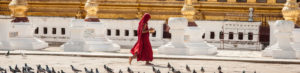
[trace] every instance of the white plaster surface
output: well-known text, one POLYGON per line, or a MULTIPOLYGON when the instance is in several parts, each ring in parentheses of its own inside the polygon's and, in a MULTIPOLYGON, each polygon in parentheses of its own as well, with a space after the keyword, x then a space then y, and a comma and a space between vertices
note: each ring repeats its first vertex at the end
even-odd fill
MULTIPOLYGON (((9 32, 10 28, 9 24, 5 23, 0 23, 0 50, 12 50, 12 48, 9 36, 9 32)), ((7 21, 2 21, 5 22, 9 22, 7 21)))
POLYGON ((213 45, 208 44, 206 41, 202 40, 203 39, 198 37, 202 37, 202 35, 204 31, 204 30, 199 27, 188 27, 186 30, 186 34, 190 35, 189 36, 189 40, 186 43, 187 46, 189 50, 189 55, 213 55, 217 54, 217 47, 216 47, 213 45))
POLYGON ((15 32, 18 34, 14 37, 10 38, 10 41, 12 45, 13 49, 31 50, 36 50, 43 49, 48 47, 48 43, 37 38, 33 37, 33 32, 34 28, 32 24, 27 22, 20 22, 16 23, 11 23, 12 28, 11 29, 10 31, 15 32))
POLYGON ((184 41, 184 35, 186 27, 187 27, 188 21, 187 19, 180 17, 170 17, 168 22, 169 24, 169 26, 173 29, 170 29, 170 33, 172 33, 172 35, 171 42, 167 43, 166 45, 162 45, 158 50, 159 50, 159 53, 163 54, 180 55, 189 55, 189 50, 184 41))
POLYGON ((277 40, 277 41, 274 46, 274 49, 272 51, 272 56, 273 58, 288 59, 294 59, 296 58, 296 54, 294 49, 292 47, 291 42, 291 38, 292 32, 294 28, 294 23, 292 21, 278 20, 277 20, 275 24, 276 26, 275 30, 276 29, 278 29, 274 31, 276 32, 274 33, 277 40))
POLYGON ((293 37, 292 35, 293 41, 292 48, 293 46, 293 48, 296 52, 296 57, 299 58, 300 58, 300 37, 299 39, 300 33, 300 29, 299 28, 295 28, 293 31, 293 37))
POLYGON ((272 50, 274 49, 271 49, 275 47, 272 45, 276 45, 274 44, 278 41, 275 41, 278 39, 275 38, 275 34, 274 34, 276 30, 275 28, 277 28, 275 22, 277 21, 268 21, 268 23, 270 27, 270 37, 269 41, 270 39, 269 46, 264 49, 266 50, 263 50, 263 52, 262 56, 269 57, 273 56, 272 55, 272 50))
POLYGON ((70 52, 78 52, 83 51, 81 52, 94 51, 104 51, 113 52, 121 50, 119 45, 114 43, 106 38, 105 33, 104 35, 105 29, 104 24, 103 24, 100 22, 86 22, 82 19, 74 19, 73 21, 72 19, 72 24, 70 28, 70 32, 71 36, 70 35, 70 40, 62 46, 61 46, 65 51, 70 52))

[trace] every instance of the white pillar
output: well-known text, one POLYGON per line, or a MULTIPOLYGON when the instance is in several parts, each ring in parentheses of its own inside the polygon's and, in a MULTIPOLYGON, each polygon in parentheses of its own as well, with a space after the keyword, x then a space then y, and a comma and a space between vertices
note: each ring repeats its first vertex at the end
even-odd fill
MULTIPOLYGON (((105 36, 106 34, 105 35, 106 29, 105 24, 104 24, 100 22, 84 22, 84 25, 88 25, 85 28, 94 30, 95 31, 94 33, 96 36, 92 38, 86 38, 86 45, 88 50, 90 51, 94 51, 109 52, 115 52, 120 50, 120 45, 117 44, 110 40, 105 36)), ((125 36, 124 33, 125 30, 123 29, 119 29, 119 36, 114 35, 117 34, 115 33, 110 34, 113 35, 116 37, 123 37, 125 36)), ((114 32, 117 30, 115 29, 113 30, 111 31, 114 32)))
POLYGON ((11 25, 13 25, 13 28, 11 28, 19 34, 15 37, 13 38, 11 38, 11 43, 13 44, 13 48, 15 49, 28 50, 36 50, 46 48, 48 47, 48 43, 37 38, 33 37, 34 32, 34 28, 35 29, 31 23, 27 22, 12 22, 11 25))
POLYGON ((87 46, 85 46, 86 42, 85 43, 84 35, 85 25, 83 24, 84 20, 80 19, 76 19, 72 20, 72 22, 70 28, 70 37, 69 41, 68 41, 63 45, 61 46, 65 52, 84 52, 88 51, 87 46))
POLYGON ((184 36, 185 30, 183 30, 187 27, 188 23, 188 20, 186 18, 178 17, 171 17, 168 22, 170 26, 173 29, 170 29, 170 31, 172 34, 171 42, 170 42, 167 44, 160 47, 159 47, 158 51, 160 54, 164 54, 179 55, 188 55, 188 49, 185 44, 184 41, 184 36))
POLYGON ((276 22, 276 26, 278 30, 276 31, 275 32, 275 37, 277 38, 277 42, 275 43, 274 48, 272 51, 272 56, 273 58, 288 59, 292 59, 296 58, 296 54, 294 49, 292 48, 291 43, 291 37, 292 31, 294 28, 294 23, 292 21, 278 20, 276 22))
MULTIPOLYGON (((216 47, 213 45, 209 44, 205 41, 202 39, 201 38, 202 35, 204 31, 203 29, 199 28, 200 26, 198 27, 188 27, 186 30, 186 31, 190 37, 190 38, 186 44, 189 50, 189 55, 213 55, 217 54, 217 47, 216 47)), ((210 40, 210 31, 208 37, 210 40)))
POLYGON ((12 50, 12 47, 10 42, 9 33, 10 27, 8 23, 3 23, 5 24, 0 24, 0 35, 1 33, 0 38, 0 50, 12 50))
MULTIPOLYGON (((269 23, 270 29, 270 41, 269 46, 264 49, 262 55, 263 56, 267 57, 271 57, 272 55, 272 49, 277 41, 276 37, 275 39, 275 35, 274 32, 278 29, 274 29, 277 28, 275 24, 275 21, 273 22, 270 21, 269 23)), ((257 40, 259 39, 255 39, 253 40, 257 40)))
POLYGON ((299 39, 300 33, 300 29, 294 29, 293 32, 293 45, 292 45, 294 50, 296 50, 296 57, 299 58, 300 58, 300 37, 299 39))

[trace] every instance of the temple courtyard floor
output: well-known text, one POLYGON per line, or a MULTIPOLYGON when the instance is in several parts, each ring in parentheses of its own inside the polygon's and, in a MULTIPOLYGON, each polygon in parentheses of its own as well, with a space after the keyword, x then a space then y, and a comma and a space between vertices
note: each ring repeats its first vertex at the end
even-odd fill
MULTIPOLYGON (((170 55, 158 54, 156 49, 154 49, 154 55, 153 66, 161 71, 161 73, 168 73, 169 69, 166 64, 170 63, 176 70, 180 70, 183 73, 191 73, 186 70, 186 65, 190 65, 189 66, 191 70, 195 69, 199 73, 201 73, 200 70, 202 66, 205 70, 205 73, 218 73, 218 66, 221 66, 223 73, 242 73, 243 69, 247 73, 254 73, 255 70, 258 73, 300 73, 300 59, 273 59, 269 57, 261 57, 261 51, 243 51, 223 50, 219 50, 217 56, 205 56, 201 55, 195 56, 170 55)), ((84 70, 84 67, 96 69, 97 67, 100 71, 100 73, 108 73, 104 70, 103 65, 107 65, 108 67, 112 68, 115 73, 117 73, 121 70, 126 73, 128 66, 136 73, 140 72, 141 73, 153 73, 152 66, 144 65, 144 62, 137 62, 135 58, 132 65, 128 64, 129 49, 123 49, 119 52, 64 52, 56 47, 51 47, 40 51, 27 51, 19 50, 11 51, 11 56, 3 56, 8 51, 0 51, 0 67, 4 67, 5 69, 9 69, 8 66, 14 67, 17 63, 18 67, 24 66, 24 63, 26 63, 30 66, 36 69, 36 65, 40 64, 43 68, 46 65, 48 65, 56 70, 63 70, 67 73, 73 73, 70 65, 74 65, 78 69, 84 70), (20 55, 23 53, 25 56, 20 55)))

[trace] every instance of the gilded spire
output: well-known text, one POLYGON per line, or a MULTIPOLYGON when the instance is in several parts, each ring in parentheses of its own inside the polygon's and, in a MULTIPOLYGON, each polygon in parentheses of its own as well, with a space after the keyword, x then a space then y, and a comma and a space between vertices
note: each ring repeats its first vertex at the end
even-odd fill
POLYGON ((75 17, 77 19, 84 19, 85 18, 84 13, 83 15, 84 9, 80 6, 82 6, 82 0, 80 0, 79 10, 78 11, 75 17))
POLYGON ((98 10, 98 3, 97 5, 96 0, 87 0, 86 4, 85 5, 85 9, 87 13, 86 18, 98 18, 97 14, 98 10))
POLYGON ((15 18, 11 21, 14 22, 28 22, 29 21, 27 17, 26 18, 26 13, 28 9, 28 5, 26 0, 12 0, 9 4, 9 8, 11 11, 11 17, 15 18))
POLYGON ((26 12, 28 9, 28 5, 26 0, 12 0, 9 4, 9 8, 11 11, 12 12, 11 16, 14 17, 26 17, 26 12))
POLYGON ((86 5, 85 3, 85 8, 84 8, 87 13, 86 18, 85 20, 91 22, 99 22, 98 15, 97 16, 98 8, 98 3, 96 3, 96 0, 87 0, 86 5))
POLYGON ((289 20, 294 22, 296 25, 297 19, 298 18, 300 11, 299 13, 300 9, 298 3, 297 4, 296 0, 287 0, 287 1, 282 9, 282 13, 285 20, 289 20))
POLYGON ((192 4, 192 0, 185 0, 185 2, 182 9, 181 8, 181 12, 185 18, 187 18, 189 22, 189 26, 197 26, 194 21, 194 16, 196 12, 195 9, 192 4))

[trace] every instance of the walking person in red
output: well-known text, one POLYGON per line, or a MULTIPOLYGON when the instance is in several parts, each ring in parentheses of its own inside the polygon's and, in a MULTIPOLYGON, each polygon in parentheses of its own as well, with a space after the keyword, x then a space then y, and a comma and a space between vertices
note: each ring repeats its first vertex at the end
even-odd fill
POLYGON ((129 58, 129 64, 131 64, 133 58, 137 57, 137 61, 146 61, 146 65, 153 65, 149 62, 153 60, 153 53, 151 44, 149 38, 149 33, 152 33, 156 31, 152 28, 148 29, 148 21, 149 21, 151 17, 150 14, 146 13, 142 16, 144 17, 140 20, 137 32, 138 36, 138 39, 136 43, 133 47, 130 52, 134 55, 130 57, 129 58))

